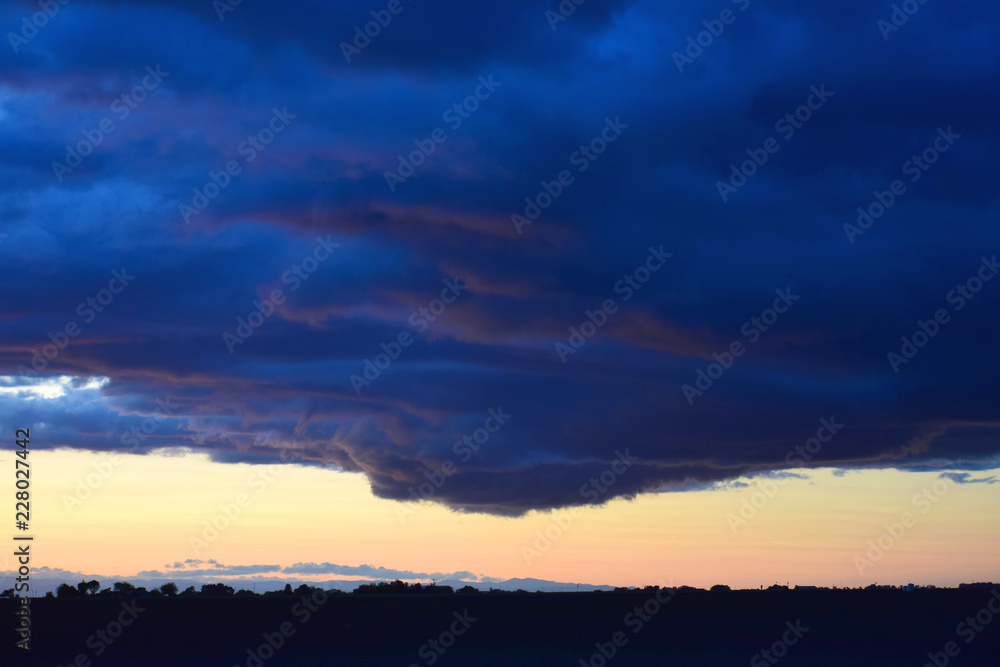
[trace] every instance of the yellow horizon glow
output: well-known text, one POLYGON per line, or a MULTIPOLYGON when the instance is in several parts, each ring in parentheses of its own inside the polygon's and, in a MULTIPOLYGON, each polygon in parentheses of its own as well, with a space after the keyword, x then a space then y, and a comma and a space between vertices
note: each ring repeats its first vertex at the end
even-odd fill
MULTIPOLYGON (((532 512, 520 518, 458 513, 433 503, 402 503, 374 497, 364 475, 296 465, 213 464, 206 454, 140 455, 64 450, 31 452, 31 534, 35 535, 33 565, 124 578, 188 559, 214 560, 225 565, 332 563, 348 566, 367 564, 417 572, 470 572, 499 579, 532 578, 562 582, 624 586, 658 584, 755 588, 775 583, 851 587, 872 583, 953 585, 999 579, 1000 525, 984 508, 997 507, 1000 484, 959 484, 939 480, 938 473, 907 473, 891 470, 852 471, 838 477, 832 469, 798 470, 811 479, 787 478, 764 494, 765 479, 740 480, 757 486, 654 494, 578 509, 567 529, 559 528, 552 512, 532 512), (853 557, 867 558, 868 540, 888 542, 886 525, 898 522, 909 511, 916 522, 860 575, 853 557), (204 526, 238 505, 238 493, 249 501, 214 541, 205 539, 204 526), (756 515, 732 530, 727 515, 739 516, 742 500, 757 502, 756 515), (938 501, 913 500, 926 488, 938 501), (537 535, 558 535, 546 549, 537 535), (523 548, 538 552, 529 565, 523 548), (192 546, 191 537, 207 540, 199 549, 192 546), (85 500, 75 495, 80 488, 91 490, 85 500)), ((265 577, 301 580, 355 579, 346 575, 274 575, 265 577)), ((12 471, 14 456, 10 450, 0 453, 0 466, 12 471)), ((569 510, 559 510, 565 526, 569 510)), ((169 576, 185 578, 182 570, 169 576)))

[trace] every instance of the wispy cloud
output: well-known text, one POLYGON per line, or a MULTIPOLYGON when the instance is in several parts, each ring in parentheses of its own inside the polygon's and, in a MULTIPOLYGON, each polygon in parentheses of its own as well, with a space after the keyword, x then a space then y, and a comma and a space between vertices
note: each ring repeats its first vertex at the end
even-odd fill
POLYGON ((995 475, 983 478, 972 478, 971 473, 965 472, 961 473, 949 472, 939 474, 940 478, 948 479, 958 484, 976 484, 980 483, 987 484, 995 484, 1000 482, 995 475))

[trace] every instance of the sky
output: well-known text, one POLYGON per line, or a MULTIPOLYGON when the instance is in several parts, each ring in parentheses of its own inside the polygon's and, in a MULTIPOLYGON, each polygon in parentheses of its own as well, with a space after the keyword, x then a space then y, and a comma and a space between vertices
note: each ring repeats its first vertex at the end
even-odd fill
POLYGON ((0 465, 15 466, 15 429, 30 428, 33 519, 41 566, 68 573, 341 576, 494 580, 520 577, 614 585, 691 584, 955 583, 997 579, 1000 353, 996 345, 998 249, 997 8, 974 3, 841 2, 539 2, 242 2, 72 2, 40 12, 37 3, 0 3, 0 250, 0 431, 9 435, 0 465), (239 513, 214 539, 204 538, 207 525, 235 505, 239 513))

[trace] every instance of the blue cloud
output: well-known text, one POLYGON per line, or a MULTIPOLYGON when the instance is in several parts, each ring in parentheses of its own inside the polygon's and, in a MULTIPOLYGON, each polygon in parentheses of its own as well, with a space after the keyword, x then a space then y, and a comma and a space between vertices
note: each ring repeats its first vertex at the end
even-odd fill
MULTIPOLYGON (((540 0, 491 5, 410 5, 349 64, 340 46, 373 9, 367 3, 244 3, 220 21, 208 2, 110 2, 68 5, 19 52, 0 51, 0 258, 6 268, 0 362, 3 390, 60 377, 109 379, 103 386, 45 398, 26 390, 0 392, 0 423, 8 430, 35 423, 42 445, 114 450, 148 426, 137 452, 173 447, 207 452, 219 461, 296 462, 365 474, 379 497, 406 500, 449 460, 461 465, 430 498, 460 511, 510 515, 585 502, 578 490, 627 448, 640 459, 601 499, 698 488, 788 466, 784 457, 816 434, 816 420, 834 415, 846 427, 808 465, 940 470, 942 459, 969 471, 996 469, 1000 351, 993 342, 1000 283, 985 282, 972 298, 948 298, 1000 250, 995 217, 997 45, 981 37, 1000 22, 998 7, 927 5, 887 41, 877 27, 885 8, 858 1, 804 8, 793 2, 752 3, 680 74, 673 55, 720 13, 720 4, 589 0, 553 31, 540 0), (949 127, 960 136, 852 243, 843 229, 876 199, 949 127), (394 193, 384 177, 439 127, 448 135, 394 193), (886 359, 942 308, 950 318, 897 372, 886 359), (674 256, 627 300, 614 288, 661 245, 674 256), (466 461, 454 446, 483 426, 488 409, 501 407, 513 417, 466 461), (503 84, 453 130, 443 115, 491 74, 503 84), (564 365, 556 352, 611 297, 618 308, 564 365), (361 394, 351 382, 403 332, 413 339, 361 394), (802 297, 751 343, 743 325, 764 316, 778 288, 802 297), (420 331, 412 319, 456 277, 468 291, 420 331), (738 342, 746 348, 690 406, 683 392, 738 342), (781 143, 724 202, 717 188, 771 139, 781 143), (783 125, 823 86, 833 94, 788 136, 783 125), (553 200, 520 235, 510 219, 541 193, 553 200), (307 262, 319 237, 341 244, 336 254, 309 270, 307 262), (124 269, 136 279, 97 310, 113 272, 124 269), (149 66, 170 73, 140 101, 133 98, 149 66), (259 316, 250 336, 230 351, 222 335, 259 316), (207 190, 215 194, 186 225, 180 207, 207 190), (612 144, 597 141, 608 117, 629 125, 612 144), (284 131, 265 134, 275 107, 296 115, 284 131), (87 154, 60 180, 52 166, 73 151, 87 154), (552 195, 564 169, 574 180, 552 195), (298 266, 309 279, 284 280, 298 266)), ((14 27, 22 6, 0 16, 14 27)))

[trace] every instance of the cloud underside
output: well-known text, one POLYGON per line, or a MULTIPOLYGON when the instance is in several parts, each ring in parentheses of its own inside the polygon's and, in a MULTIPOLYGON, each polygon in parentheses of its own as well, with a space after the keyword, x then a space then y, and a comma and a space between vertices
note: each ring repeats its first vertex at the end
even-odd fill
POLYGON ((858 1, 804 8, 785 2, 750 6, 681 74, 672 55, 719 13, 719 5, 589 0, 552 31, 542 1, 496 5, 410 5, 348 64, 339 45, 370 17, 368 3, 272 8, 242 3, 221 22, 207 2, 69 4, 17 52, 0 50, 0 255, 5 268, 0 362, 0 423, 7 432, 34 424, 37 448, 208 452, 215 461, 322 465, 365 475, 379 498, 435 501, 460 511, 506 515, 703 487, 741 477, 811 466, 971 472, 998 467, 999 348, 994 344, 1000 280, 962 296, 999 250, 994 158, 1000 151, 993 110, 997 92, 996 45, 978 36, 997 26, 1000 8, 979 8, 974 15, 928 4, 886 40, 877 25, 882 8, 858 1), (717 185, 771 137, 781 147, 723 202, 717 185), (411 176, 391 190, 384 177, 439 127, 447 137, 411 176), (52 167, 106 118, 115 126, 61 181, 52 167), (860 236, 843 230, 896 180, 907 188, 860 236), (913 181, 903 166, 949 129, 961 136, 913 181), (790 136, 777 125, 822 85, 833 94, 790 136), (124 117, 114 101, 141 84, 150 66, 169 73, 124 117), (553 192, 562 170, 574 178, 528 226, 511 223, 540 193, 553 192), (454 128, 447 115, 490 76, 501 84, 454 128), (244 147, 277 113, 294 116, 250 161, 244 147), (578 152, 615 122, 628 126, 591 161, 578 152), (227 184, 185 223, 183 212, 214 181, 227 184), (832 435, 821 420, 844 425, 832 435), (228 160, 241 168, 223 179, 228 160), (452 279, 466 288, 447 295, 452 279))

